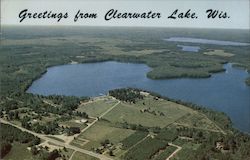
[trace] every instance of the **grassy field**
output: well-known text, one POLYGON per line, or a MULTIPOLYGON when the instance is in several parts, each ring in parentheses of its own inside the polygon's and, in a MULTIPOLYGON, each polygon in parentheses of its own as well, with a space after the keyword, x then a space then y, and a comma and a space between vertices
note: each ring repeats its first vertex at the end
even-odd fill
POLYGON ((194 128, 206 129, 207 130, 216 131, 220 132, 220 131, 217 127, 215 123, 210 120, 205 116, 204 115, 197 112, 192 112, 194 113, 188 114, 186 115, 177 121, 176 122, 175 124, 189 127, 194 128))
POLYGON ((78 141, 79 143, 79 139, 80 139, 80 143, 82 143, 82 141, 81 139, 86 139, 90 141, 85 146, 84 144, 83 148, 88 149, 90 149, 94 147, 99 147, 101 142, 106 141, 104 140, 109 139, 113 144, 117 144, 118 143, 129 136, 135 132, 131 130, 118 128, 109 126, 103 122, 99 122, 90 128, 85 132, 81 134, 80 135, 77 139, 73 141, 73 145, 75 141, 78 141))
POLYGON ((115 123, 118 122, 127 122, 131 124, 140 124, 144 126, 153 127, 157 126, 162 127, 164 127, 172 123, 180 118, 185 115, 193 112, 192 110, 188 108, 169 101, 158 100, 154 100, 150 95, 149 97, 147 97, 143 100, 135 104, 123 103, 120 104, 110 112, 103 117, 103 118, 115 123), (150 111, 154 112, 157 114, 156 115, 146 112, 141 112, 142 110, 149 109, 150 107, 150 111), (160 116, 160 112, 161 112, 165 115, 164 116, 160 116))
POLYGON ((121 142, 123 145, 123 149, 128 149, 141 140, 147 136, 149 134, 146 132, 140 132, 138 131, 134 133, 128 137, 121 141, 121 142))
POLYGON ((174 156, 175 157, 171 159, 176 160, 190 159, 189 157, 193 155, 189 153, 191 153, 195 151, 199 148, 200 144, 198 144, 190 142, 185 142, 181 147, 183 148, 174 156))
POLYGON ((82 130, 83 129, 87 126, 85 123, 80 123, 82 122, 78 123, 77 124, 76 119, 71 119, 71 120, 60 122, 59 123, 60 125, 72 127, 78 127, 82 130))
POLYGON ((56 140, 61 142, 65 142, 65 141, 59 138, 52 136, 46 136, 48 137, 56 140))
POLYGON ((166 158, 170 156, 176 149, 176 147, 171 146, 167 146, 165 149, 156 155, 155 154, 154 158, 151 159, 155 160, 166 160, 166 158))
POLYGON ((213 56, 230 57, 234 56, 234 54, 226 52, 223 50, 212 50, 214 51, 205 52, 202 54, 213 56))
POLYGON ((154 157, 159 151, 159 149, 165 149, 167 145, 167 143, 168 142, 157 139, 149 137, 147 138, 136 146, 136 147, 130 150, 125 154, 124 159, 127 160, 133 160, 146 159, 150 159, 154 157))
POLYGON ((101 114, 110 108, 116 103, 117 103, 117 101, 109 98, 105 98, 107 99, 100 100, 85 104, 86 105, 82 104, 82 105, 78 107, 77 111, 84 112, 86 112, 89 116, 96 117, 100 116, 101 114))
POLYGON ((62 157, 65 157, 66 159, 67 160, 69 159, 74 151, 74 150, 68 148, 65 150, 62 149, 61 152, 62 157))
POLYGON ((99 160, 99 159, 85 154, 78 152, 76 152, 72 158, 72 160, 99 160))
POLYGON ((36 157, 33 157, 31 153, 27 148, 28 147, 27 144, 23 144, 14 142, 13 146, 12 144, 12 148, 11 150, 4 158, 4 160, 36 160, 36 157))

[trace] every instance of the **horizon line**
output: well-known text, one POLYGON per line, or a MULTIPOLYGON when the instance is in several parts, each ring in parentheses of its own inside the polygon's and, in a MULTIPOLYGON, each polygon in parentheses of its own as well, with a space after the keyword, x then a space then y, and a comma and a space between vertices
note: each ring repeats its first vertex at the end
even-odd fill
POLYGON ((15 24, 1 24, 0 26, 2 27, 7 26, 24 27, 111 27, 116 28, 114 27, 121 28, 153 28, 166 28, 187 29, 214 29, 231 30, 250 30, 250 28, 222 28, 212 27, 208 28, 204 27, 184 27, 160 26, 140 26, 138 25, 132 26, 120 25, 122 26, 108 25, 81 25, 63 24, 56 25, 42 24, 34 24, 36 25, 30 24, 21 24, 23 25, 15 24))

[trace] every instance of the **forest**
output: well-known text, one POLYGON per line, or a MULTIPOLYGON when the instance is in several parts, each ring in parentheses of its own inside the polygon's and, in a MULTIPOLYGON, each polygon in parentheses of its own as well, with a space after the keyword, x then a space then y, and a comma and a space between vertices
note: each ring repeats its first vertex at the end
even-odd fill
POLYGON ((110 95, 122 101, 133 103, 135 103, 137 99, 143 99, 143 95, 140 94, 140 90, 131 88, 125 88, 121 89, 117 89, 109 91, 109 95, 110 95))

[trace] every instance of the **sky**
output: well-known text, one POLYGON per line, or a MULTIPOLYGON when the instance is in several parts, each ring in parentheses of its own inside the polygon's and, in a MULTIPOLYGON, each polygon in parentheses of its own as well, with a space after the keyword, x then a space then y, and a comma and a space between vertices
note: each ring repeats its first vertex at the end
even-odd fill
POLYGON ((72 25, 95 26, 133 26, 156 27, 162 27, 207 28, 218 28, 249 29, 250 25, 250 4, 249 0, 66 0, 1 0, 1 24, 4 25, 72 25), (138 13, 149 12, 149 11, 161 13, 161 18, 157 19, 112 19, 108 21, 105 21, 104 16, 110 9, 116 9, 122 13, 127 12, 138 13), (28 9, 28 12, 33 13, 37 12, 38 13, 46 11, 51 11, 55 13, 64 13, 68 12, 68 19, 61 19, 59 23, 56 19, 25 19, 20 23, 19 13, 24 9, 28 9), (178 8, 178 13, 185 12, 191 8, 191 11, 196 13, 197 18, 192 19, 188 18, 178 19, 171 19, 167 18, 178 8), (206 11, 208 9, 212 9, 227 12, 227 15, 231 18, 222 18, 208 19, 206 11), (80 19, 76 22, 74 22, 74 16, 79 10, 83 13, 97 13, 97 19, 80 19))

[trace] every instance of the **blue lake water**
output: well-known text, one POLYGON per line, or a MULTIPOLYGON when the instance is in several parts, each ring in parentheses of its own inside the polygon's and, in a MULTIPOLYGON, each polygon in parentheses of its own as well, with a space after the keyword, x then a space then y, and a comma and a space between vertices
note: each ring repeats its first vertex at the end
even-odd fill
POLYGON ((198 38, 182 37, 171 37, 167 39, 162 39, 166 41, 177 42, 188 42, 190 43, 205 44, 222 45, 239 46, 246 46, 250 45, 250 43, 243 43, 239 42, 227 41, 216 40, 204 39, 198 38))
POLYGON ((103 95, 112 89, 126 87, 133 87, 140 88, 156 92, 167 97, 178 99, 191 102, 211 108, 216 110, 225 112, 230 117, 233 122, 235 127, 243 131, 250 133, 250 87, 244 83, 245 79, 250 75, 245 70, 241 70, 236 68, 232 68, 231 64, 224 65, 226 72, 214 74, 210 78, 200 79, 191 79, 187 78, 164 80, 153 80, 146 77, 146 73, 152 69, 143 64, 122 63, 110 61, 108 62, 92 63, 68 65, 57 66, 48 68, 47 72, 39 79, 35 81, 27 91, 31 93, 46 95, 56 94, 63 95, 88 96, 97 96, 102 93, 103 95))
POLYGON ((181 47, 182 49, 182 51, 193 52, 197 52, 201 49, 200 48, 199 46, 191 46, 181 45, 177 45, 177 47, 181 47))

